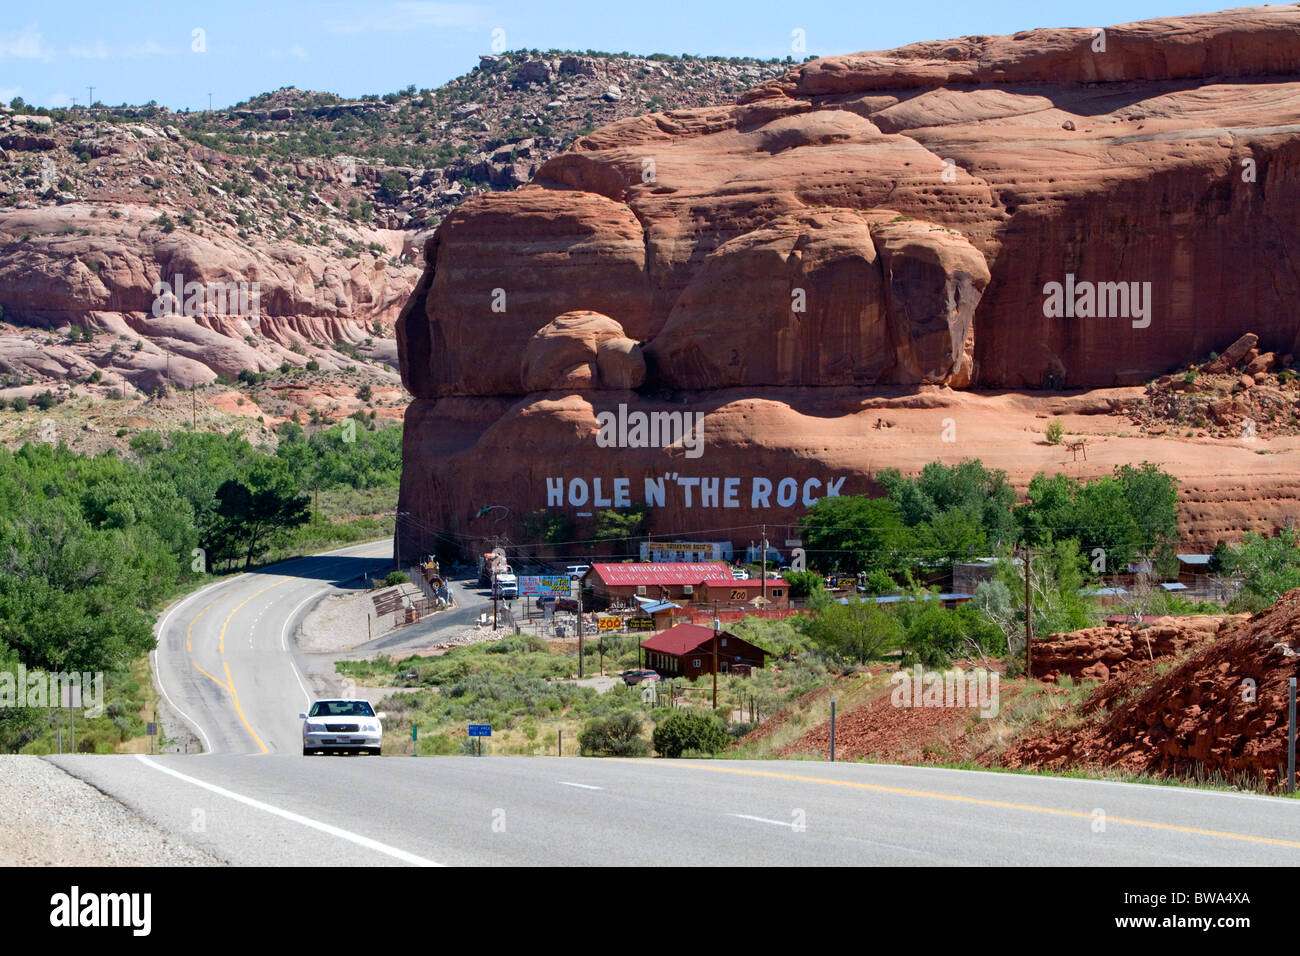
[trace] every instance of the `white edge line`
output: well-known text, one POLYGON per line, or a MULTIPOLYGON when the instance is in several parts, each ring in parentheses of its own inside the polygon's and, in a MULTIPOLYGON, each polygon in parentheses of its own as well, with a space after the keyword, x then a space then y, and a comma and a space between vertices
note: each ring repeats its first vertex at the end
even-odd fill
MULTIPOLYGON (((166 701, 198 734, 204 743, 204 754, 210 754, 213 750, 209 739, 200 724, 177 706, 168 694, 162 680, 161 668, 159 664, 159 653, 165 645, 165 631, 169 618, 183 606, 208 591, 221 586, 227 581, 218 581, 202 587, 174 603, 164 614, 159 622, 156 634, 156 646, 153 652, 153 674, 159 690, 166 701)), ((240 574, 229 580, 235 580, 244 575, 240 574)))
POLYGON ((557 781, 562 785, 591 790, 602 790, 602 787, 573 782, 561 781, 557 781))
MULTIPOLYGON (((231 577, 210 583, 179 599, 167 609, 158 623, 155 634, 156 646, 153 652, 153 677, 165 701, 198 733, 205 745, 204 755, 212 754, 213 750, 209 739, 200 724, 177 706, 168 694, 162 680, 161 669, 158 662, 158 655, 164 644, 163 637, 169 618, 186 604, 210 590, 234 583, 245 577, 250 576, 250 572, 242 572, 231 577)), ((354 550, 360 550, 368 546, 380 543, 381 539, 371 542, 352 545, 330 551, 288 560, 302 560, 306 558, 331 556, 354 550)), ((308 702, 311 698, 290 654, 291 666, 308 702)))
POLYGON ((237 802, 336 837, 416 866, 441 867, 439 863, 353 832, 294 813, 184 774, 156 763, 144 755, 136 755, 138 759, 148 767, 237 802))
POLYGON ((296 665, 293 654, 287 646, 287 631, 295 616, 302 607, 312 601, 317 601, 334 588, 328 587, 310 595, 296 606, 285 619, 281 635, 281 646, 288 659, 293 673, 308 704, 312 703, 313 698, 307 687, 302 675, 296 665))
POLYGON ((734 813, 729 815, 737 818, 770 824, 788 828, 792 828, 794 824, 788 821, 775 820, 752 815, 734 813))

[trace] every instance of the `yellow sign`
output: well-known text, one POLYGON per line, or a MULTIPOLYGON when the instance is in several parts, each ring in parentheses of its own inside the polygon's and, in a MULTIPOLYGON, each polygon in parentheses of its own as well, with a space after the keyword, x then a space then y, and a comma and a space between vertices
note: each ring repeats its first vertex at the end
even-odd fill
POLYGON ((618 617, 601 617, 599 620, 599 630, 603 631, 608 630, 617 630, 621 629, 622 623, 622 619, 618 617))

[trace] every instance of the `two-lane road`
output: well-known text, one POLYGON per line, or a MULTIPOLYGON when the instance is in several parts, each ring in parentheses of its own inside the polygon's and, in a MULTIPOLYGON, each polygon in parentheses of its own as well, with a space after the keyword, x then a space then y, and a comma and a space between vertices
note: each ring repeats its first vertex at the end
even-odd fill
POLYGON ((299 753, 301 745, 300 723, 295 717, 316 694, 299 665, 291 630, 316 600, 386 566, 391 560, 391 542, 376 542, 285 562, 207 586, 173 605, 160 619, 154 664, 158 683, 167 702, 200 738, 205 752, 240 754, 299 753))
POLYGON ((813 762, 578 759, 553 757, 331 758, 221 756, 199 759, 171 755, 145 759, 121 756, 53 758, 58 764, 106 791, 174 837, 238 865, 261 865, 783 865, 1296 865, 1300 860, 1300 803, 1292 800, 1177 788, 915 767, 813 762))
POLYGON ((388 564, 389 546, 385 541, 289 562, 213 585, 178 602, 160 621, 156 674, 170 701, 203 739, 209 757, 68 756, 50 759, 133 809, 167 834, 233 863, 253 865, 506 864, 715 864, 1214 865, 1223 863, 1285 865, 1300 864, 1300 802, 1280 798, 1072 779, 844 763, 518 758, 302 758, 297 713, 314 693, 296 660, 291 629, 314 600, 388 564))

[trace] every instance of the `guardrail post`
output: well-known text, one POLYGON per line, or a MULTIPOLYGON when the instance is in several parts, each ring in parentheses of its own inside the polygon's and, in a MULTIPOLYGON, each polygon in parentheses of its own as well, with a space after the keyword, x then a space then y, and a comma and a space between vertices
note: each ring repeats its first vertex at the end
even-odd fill
POLYGON ((1291 677, 1288 683, 1288 739, 1287 758, 1288 762, 1287 793, 1293 793, 1295 789, 1296 735, 1297 731, 1296 720, 1297 678, 1291 677))
POLYGON ((835 741, 836 719, 836 699, 832 696, 830 704, 830 743, 829 756, 830 762, 835 762, 835 741))

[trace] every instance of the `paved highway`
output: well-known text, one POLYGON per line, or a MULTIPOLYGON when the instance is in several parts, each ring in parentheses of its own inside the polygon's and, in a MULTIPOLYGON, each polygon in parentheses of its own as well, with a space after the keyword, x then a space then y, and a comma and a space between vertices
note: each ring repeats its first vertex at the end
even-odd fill
POLYGON ((160 618, 153 668, 168 705, 191 727, 207 753, 253 754, 296 753, 301 759, 301 723, 296 717, 317 694, 300 666, 291 630, 317 599, 391 564, 391 542, 377 542, 285 562, 205 587, 173 605, 160 618))
POLYGON ((292 629, 314 600, 388 561, 386 541, 288 562, 213 585, 175 604, 160 620, 156 671, 167 698, 205 743, 203 757, 63 756, 53 762, 115 797, 178 839, 235 864, 486 865, 509 864, 987 864, 1183 865, 1300 864, 1300 802, 1217 792, 926 768, 802 762, 615 760, 540 758, 302 758, 297 714, 313 694, 293 649, 292 629))
POLYGON ((399 758, 270 756, 148 757, 80 756, 51 758, 181 839, 235 864, 320 865, 656 865, 957 864, 1132 865, 1300 864, 1300 803, 1288 800, 1175 788, 921 768, 838 763, 576 759, 508 757, 399 758))

